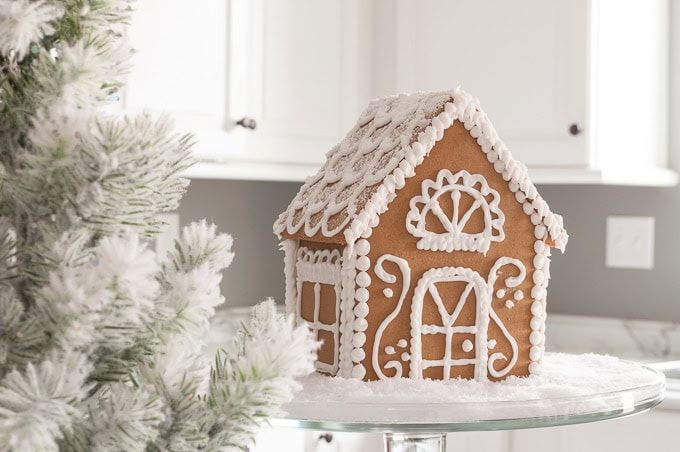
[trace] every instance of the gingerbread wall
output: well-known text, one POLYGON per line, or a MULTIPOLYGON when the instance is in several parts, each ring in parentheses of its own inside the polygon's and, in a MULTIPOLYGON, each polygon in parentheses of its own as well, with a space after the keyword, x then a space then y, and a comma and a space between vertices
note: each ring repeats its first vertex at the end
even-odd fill
MULTIPOLYGON (((416 168, 416 175, 408 180, 405 187, 397 192, 397 197, 392 201, 369 239, 370 245, 371 277, 368 320, 367 341, 364 346, 366 357, 362 363, 367 371, 365 380, 378 379, 372 363, 374 337, 380 325, 396 308, 403 282, 397 265, 386 261, 383 270, 397 276, 397 281, 391 284, 383 281, 375 272, 375 264, 381 256, 391 255, 408 260, 411 274, 408 292, 401 310, 385 330, 379 348, 378 360, 384 374, 389 377, 395 375, 396 369, 383 367, 391 360, 390 367, 401 366, 403 376, 409 376, 410 347, 411 329, 411 303, 416 285, 424 272, 432 268, 447 267, 469 267, 486 279, 494 263, 501 257, 506 256, 521 260, 526 270, 526 277, 520 285, 510 289, 503 287, 505 278, 518 275, 515 267, 510 266, 499 269, 504 273, 495 285, 492 306, 500 321, 515 339, 519 347, 518 360, 508 375, 527 375, 529 362, 532 278, 534 251, 534 227, 502 177, 487 160, 476 141, 457 120, 445 133, 443 139, 437 143, 421 165, 416 168), (500 193, 500 208, 505 216, 504 226, 505 240, 501 242, 492 242, 487 253, 467 251, 430 251, 417 249, 418 238, 406 231, 406 220, 412 198, 421 194, 423 179, 435 180, 439 171, 446 167, 454 174, 461 170, 483 175, 491 188, 500 193), (524 295, 515 297, 517 290, 524 295), (504 289, 505 293, 499 293, 498 289, 504 289)), ((503 352, 507 357, 511 352, 510 345, 495 322, 490 321, 488 333, 489 340, 496 340, 495 346, 489 353, 503 352)), ((444 353, 443 343, 431 335, 423 335, 422 359, 442 357, 444 353)), ((474 334, 459 333, 454 336, 453 346, 455 358, 474 357, 474 349, 466 351, 463 342, 474 338, 474 334)), ((442 323, 428 294, 423 301, 423 323, 442 323)), ((467 302, 454 325, 475 325, 474 303, 467 302)), ((443 299, 453 299, 462 288, 456 283, 444 284, 441 294, 443 299)), ((451 376, 474 377, 474 365, 456 366, 451 376)), ((442 370, 429 369, 423 373, 423 377, 442 378, 442 370)), ((504 361, 498 361, 495 367, 502 368, 504 361)), ((435 222, 427 226, 436 229, 435 222)), ((450 314, 454 307, 446 306, 450 314)))

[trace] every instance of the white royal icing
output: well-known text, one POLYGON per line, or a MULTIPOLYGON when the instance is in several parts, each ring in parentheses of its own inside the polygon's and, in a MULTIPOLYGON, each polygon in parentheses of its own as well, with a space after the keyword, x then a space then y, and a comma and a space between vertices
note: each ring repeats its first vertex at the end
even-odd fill
POLYGON ((341 256, 339 250, 311 250, 305 247, 299 247, 297 251, 296 268, 297 291, 296 314, 298 323, 305 323, 316 336, 319 331, 327 331, 333 334, 333 363, 327 363, 317 360, 316 368, 321 371, 336 374, 339 367, 339 342, 340 330, 341 270, 341 256), (335 316, 336 322, 329 324, 324 323, 320 320, 321 290, 321 284, 332 285, 335 292, 335 316), (304 319, 301 314, 302 296, 302 287, 304 283, 313 283, 314 302, 313 319, 304 319))
POLYGON ((526 270, 521 261, 508 257, 501 257, 495 262, 486 281, 479 273, 469 268, 461 267, 446 267, 431 269, 425 272, 417 284, 413 297, 411 317, 411 354, 410 377, 415 378, 423 378, 423 371, 431 367, 443 367, 443 379, 449 379, 451 367, 474 364, 475 368, 475 380, 487 380, 487 373, 496 378, 506 376, 518 361, 518 347, 517 342, 507 329, 494 310, 491 302, 496 284, 501 274, 500 269, 507 265, 514 265, 519 271, 518 275, 505 278, 502 282, 508 288, 516 287, 526 278, 526 270), (422 359, 422 334, 444 334, 445 353, 442 359, 422 359), (448 312, 445 304, 438 292, 437 284, 444 282, 463 282, 467 284, 461 294, 452 313, 448 312), (452 336, 459 333, 473 334, 475 338, 474 346, 468 349, 467 342, 463 343, 465 353, 475 350, 475 358, 452 358, 452 336), (509 357, 499 352, 488 355, 488 349, 495 347, 497 341, 488 341, 488 327, 490 320, 495 323, 510 346, 512 353, 509 357), (473 292, 476 303, 476 325, 454 325, 461 311, 473 292), (422 319, 423 304, 427 292, 431 296, 441 317, 441 324, 423 324, 422 319), (500 361, 507 361, 505 367, 497 369, 495 364, 500 361))
MULTIPOLYGON (((355 290, 354 280, 357 272, 357 264, 359 260, 357 257, 355 247, 350 244, 343 249, 341 274, 342 282, 340 309, 341 313, 340 322, 340 333, 339 370, 338 375, 342 377, 348 377, 363 378, 361 375, 361 369, 354 369, 353 361, 351 353, 356 348, 360 348, 367 338, 361 333, 355 333, 353 329, 354 319, 359 316, 355 313, 353 307, 355 299, 360 298, 359 290, 355 290)), ((364 291, 367 301, 369 292, 365 289, 359 289, 364 291)), ((362 312, 360 308, 358 312, 362 312)))
POLYGON ((478 174, 471 174, 464 170, 453 174, 447 169, 443 169, 438 172, 436 180, 423 180, 421 194, 411 199, 409 211, 406 218, 406 228, 410 234, 421 239, 417 242, 418 249, 450 252, 460 250, 487 253, 491 242, 502 242, 504 238, 503 226, 505 216, 499 207, 500 197, 497 191, 490 188, 485 178, 478 174), (483 216, 484 226, 480 232, 466 232, 467 222, 478 212, 483 216), (435 217, 446 232, 435 232, 428 230, 428 215, 435 217), (441 207, 439 202, 445 198, 451 198, 453 208, 451 214, 447 215, 441 207), (472 203, 465 211, 461 211, 461 198, 464 196, 472 198, 472 203))
POLYGON ((348 338, 352 338, 347 347, 349 354, 349 358, 341 376, 363 379, 367 371, 362 363, 365 358, 365 352, 363 348, 366 338, 365 332, 368 327, 367 316, 370 310, 368 303, 370 294, 367 288, 370 284, 370 276, 366 273, 371 264, 368 255, 370 251, 370 242, 365 239, 359 239, 352 247, 353 257, 348 265, 348 275, 344 282, 354 290, 353 296, 347 295, 347 306, 355 305, 352 311, 354 317, 348 320, 348 325, 343 330, 343 334, 348 338))
POLYGON ((316 175, 308 178, 286 211, 280 215, 274 226, 274 231, 279 235, 284 232, 295 234, 302 230, 309 238, 320 232, 325 238, 343 235, 346 243, 352 243, 362 236, 368 237, 397 191, 405 185, 405 180, 415 175, 416 169, 455 120, 461 122, 479 144, 482 152, 493 165, 494 170, 501 174, 518 201, 526 204, 526 213, 534 218, 536 213, 542 227, 558 249, 564 250, 568 239, 561 217, 551 212, 530 180, 527 169, 522 163, 515 161, 476 99, 466 92, 458 88, 450 91, 390 96, 372 101, 343 140, 328 153, 326 162, 316 175))
POLYGON ((414 292, 411 315, 411 353, 410 378, 423 379, 423 371, 432 367, 442 367, 444 380, 449 380, 452 366, 475 365, 475 379, 486 379, 487 347, 487 333, 490 303, 490 294, 486 283, 481 275, 470 268, 458 267, 443 267, 431 269, 425 272, 418 282, 414 292), (475 338, 476 349, 474 358, 452 358, 452 336, 459 333, 473 334, 475 338), (423 334, 439 334, 444 335, 445 352, 441 359, 424 359, 422 355, 422 338, 423 334), (464 282, 466 285, 459 298, 452 313, 448 312, 444 302, 439 295, 437 284, 444 282, 464 282), (428 292, 431 296, 441 317, 441 324, 423 324, 423 310, 425 297, 428 292), (476 325, 454 325, 464 306, 473 296, 476 301, 476 325))
MULTIPOLYGON (((372 353, 372 361, 373 369, 380 379, 390 378, 384 373, 379 361, 379 350, 384 332, 391 322, 398 316, 400 312, 410 286, 410 268, 407 261, 403 259, 386 253, 378 258, 375 268, 375 275, 384 282, 390 284, 395 284, 397 281, 397 276, 386 271, 383 266, 384 262, 390 262, 397 265, 401 274, 401 291, 398 302, 395 308, 383 321, 379 326, 375 335, 372 353)), ((384 364, 384 369, 395 369, 395 374, 389 377, 401 377, 403 372, 403 366, 400 360, 391 360, 384 364)), ((397 345, 402 343, 400 339, 397 345)), ((395 350, 392 346, 390 350, 395 350)))

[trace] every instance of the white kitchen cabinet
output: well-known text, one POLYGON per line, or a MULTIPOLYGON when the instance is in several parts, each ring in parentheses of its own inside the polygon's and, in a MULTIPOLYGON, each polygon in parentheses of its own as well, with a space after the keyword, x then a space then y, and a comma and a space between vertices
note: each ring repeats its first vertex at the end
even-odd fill
POLYGON ((518 430, 510 432, 510 451, 535 452, 570 452, 574 451, 585 452, 638 452, 642 451, 671 452, 677 451, 680 443, 680 432, 677 427, 680 415, 677 411, 658 409, 625 418, 571 426, 524 430, 518 430))
POLYGON ((194 177, 301 181, 323 162, 325 153, 346 134, 371 98, 398 92, 450 89, 458 85, 478 98, 511 151, 530 167, 531 176, 537 183, 611 183, 671 186, 678 178, 667 169, 668 127, 668 0, 479 0, 367 0, 206 0, 198 7, 188 0, 147 0, 139 3, 130 41, 138 51, 125 96, 126 111, 166 111, 176 118, 178 130, 193 132, 199 140, 195 153, 201 162, 187 174, 194 177), (237 125, 243 118, 256 121, 254 131, 237 125))
POLYGON ((490 116, 501 137, 520 160, 531 166, 586 166, 588 162, 584 133, 570 134, 569 127, 575 124, 583 129, 587 111, 585 91, 586 87, 587 23, 588 10, 586 1, 567 2, 563 1, 517 0, 510 2, 499 0, 477 2, 440 0, 412 1, 399 1, 396 15, 395 78, 393 91, 439 90, 459 85, 482 101, 482 107, 490 116))
POLYGON ((404 0, 396 3, 380 0, 376 14, 378 33, 393 36, 376 40, 379 54, 387 54, 388 64, 377 68, 378 86, 385 93, 394 91, 437 90, 459 85, 480 99, 501 137, 517 158, 527 164, 534 181, 545 183, 609 183, 663 185, 675 183, 677 176, 667 169, 668 0, 579 0, 575 1, 557 0, 486 0, 474 2, 463 0, 404 0))
POLYGON ((192 132, 198 140, 194 153, 201 163, 188 174, 195 177, 226 178, 287 179, 300 180, 323 162, 324 154, 351 126, 369 98, 370 80, 370 21, 372 17, 371 3, 358 0, 331 0, 320 2, 305 0, 270 1, 266 0, 207 0, 198 5, 190 0, 147 0, 139 2, 129 37, 137 52, 125 95, 125 110, 132 113, 142 111, 167 112, 175 118, 177 130, 192 132), (237 125, 244 119, 253 125, 254 129, 237 125))

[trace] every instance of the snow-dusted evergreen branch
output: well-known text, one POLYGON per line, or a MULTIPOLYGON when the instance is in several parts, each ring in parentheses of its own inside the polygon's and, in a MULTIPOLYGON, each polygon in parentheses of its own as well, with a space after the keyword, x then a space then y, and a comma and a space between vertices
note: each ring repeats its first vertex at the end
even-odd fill
POLYGON ((235 347, 236 353, 225 352, 217 357, 216 365, 211 372, 208 401, 215 414, 215 425, 211 428, 214 433, 210 443, 213 447, 226 444, 235 448, 252 442, 260 423, 265 419, 279 413, 279 405, 291 400, 298 385, 295 379, 313 372, 316 347, 310 349, 311 333, 305 328, 295 328, 292 318, 285 318, 276 312, 274 301, 270 300, 255 307, 253 321, 243 329, 235 347))
POLYGON ((21 371, 15 369, 6 375, 0 383, 0 444, 4 450, 26 451, 33 450, 47 451, 58 450, 57 441, 76 424, 83 415, 79 403, 90 388, 87 379, 90 368, 84 355, 75 353, 53 353, 37 365, 30 363, 21 371))
POLYGON ((274 413, 296 388, 295 378, 311 371, 315 344, 309 332, 276 315, 272 301, 256 309, 254 318, 233 348, 218 356, 213 371, 202 351, 202 341, 216 308, 225 301, 220 291, 221 273, 233 260, 232 239, 204 221, 184 228, 174 250, 160 262, 145 241, 159 231, 158 213, 175 209, 189 182, 180 175, 191 163, 192 137, 175 133, 170 119, 142 114, 134 118, 106 115, 100 108, 122 84, 131 56, 121 27, 130 21, 132 10, 130 0, 0 0, 0 451, 132 451, 243 450, 251 441, 260 422, 274 413))

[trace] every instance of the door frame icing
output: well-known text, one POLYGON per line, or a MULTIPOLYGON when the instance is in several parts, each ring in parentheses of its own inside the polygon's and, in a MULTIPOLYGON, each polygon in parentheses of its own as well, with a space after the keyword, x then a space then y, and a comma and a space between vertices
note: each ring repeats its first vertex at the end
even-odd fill
MULTIPOLYGON (((472 269, 464 267, 442 267, 431 269, 425 272, 418 282, 413 295, 411 318, 411 355, 410 374, 411 378, 423 379, 423 363, 422 352, 422 334, 427 334, 423 329, 422 315, 424 298, 427 293, 436 288, 436 284, 442 282, 467 281, 468 285, 461 295, 452 314, 446 314, 449 319, 449 325, 439 309, 442 316, 442 322, 445 333, 433 333, 447 335, 446 354, 441 361, 444 368, 444 380, 450 379, 450 367, 457 365, 475 365, 474 376, 476 380, 487 380, 487 369, 488 355, 487 334, 489 319, 489 310, 491 302, 491 292, 487 283, 481 275, 472 269), (475 337, 475 358, 455 359, 450 358, 451 336, 457 332, 473 333, 475 337), (475 325, 470 327, 454 327, 453 325, 462 306, 468 299, 470 291, 474 291, 476 304, 475 309, 476 314, 475 325)), ((427 368, 436 366, 431 364, 427 368)))
MULTIPOLYGON (((461 364, 475 364, 474 379, 480 381, 487 380, 489 374, 496 378, 505 377, 518 361, 518 347, 517 342, 507 329, 492 307, 493 292, 500 275, 499 270, 506 265, 514 265, 520 273, 503 279, 503 284, 509 288, 518 286, 526 277, 526 268, 520 260, 508 257, 499 257, 493 265, 486 280, 477 272, 467 267, 447 267, 433 268, 426 271, 417 283, 412 300, 411 323, 411 345, 410 378, 423 379, 422 338, 423 331, 422 313, 425 294, 439 282, 456 281, 470 281, 474 286, 476 297, 476 315, 475 326, 469 330, 459 330, 458 332, 473 332, 475 336, 475 359, 463 359, 461 364), (499 328, 511 347, 512 354, 509 358, 501 353, 488 354, 488 329, 490 321, 494 322, 499 328), (507 360, 507 365, 499 371, 492 365, 500 360, 507 360)), ((447 361, 455 362, 455 359, 442 359, 445 370, 447 361)), ((455 308, 465 299, 462 295, 455 308)), ((445 349, 450 352, 450 340, 445 349)), ((444 374, 444 380, 449 379, 450 375, 444 374)), ((445 329, 457 327, 443 325, 445 329)))

